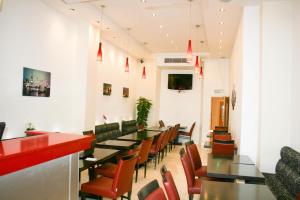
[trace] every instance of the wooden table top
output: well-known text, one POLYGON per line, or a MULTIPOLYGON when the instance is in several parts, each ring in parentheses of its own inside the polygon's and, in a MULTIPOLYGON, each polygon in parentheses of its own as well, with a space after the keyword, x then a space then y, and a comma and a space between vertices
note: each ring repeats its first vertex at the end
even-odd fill
POLYGON ((154 131, 163 132, 168 130, 170 128, 166 127, 161 127, 161 128, 157 126, 153 126, 151 127, 147 127, 146 130, 150 131, 154 131))
POLYGON ((117 155, 120 151, 118 150, 111 149, 99 148, 95 148, 94 153, 94 158, 98 159, 95 161, 90 161, 83 159, 85 160, 79 160, 79 170, 80 172, 88 168, 97 164, 100 164, 113 157, 117 155))
POLYGON ((160 134, 160 132, 155 131, 151 131, 145 130, 143 131, 141 131, 128 134, 117 138, 117 140, 132 141, 141 141, 145 139, 154 137, 160 134))
POLYGON ((229 183, 227 182, 205 181, 202 181, 202 188, 199 200, 274 200, 276 199, 272 193, 266 185, 248 184, 229 183))
POLYGON ((264 177, 254 164, 252 163, 251 159, 247 156, 231 157, 233 158, 214 156, 212 154, 208 154, 207 175, 210 177, 220 178, 233 179, 239 179, 251 181, 264 181, 264 177))
POLYGON ((130 141, 114 140, 107 140, 102 142, 96 143, 96 147, 99 148, 118 149, 119 150, 128 150, 132 148, 136 143, 136 141, 130 141))

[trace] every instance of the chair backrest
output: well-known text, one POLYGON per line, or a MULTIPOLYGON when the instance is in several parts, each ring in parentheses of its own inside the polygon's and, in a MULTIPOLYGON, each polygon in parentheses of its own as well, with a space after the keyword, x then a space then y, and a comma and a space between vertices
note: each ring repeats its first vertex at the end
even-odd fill
POLYGON ((192 165, 194 172, 201 167, 202 167, 202 163, 200 155, 196 144, 185 143, 186 147, 186 151, 189 157, 192 164, 192 165))
POLYGON ((3 135, 6 124, 5 122, 0 122, 0 140, 1 140, 3 135))
POLYGON ((122 135, 124 135, 135 132, 138 130, 137 121, 135 120, 131 120, 127 121, 122 121, 122 135))
POLYGON ((194 122, 191 127, 190 131, 189 132, 189 136, 193 136, 192 135, 196 122, 194 122))
POLYGON ((143 140, 141 144, 138 157, 138 161, 140 164, 146 162, 148 160, 148 156, 150 151, 153 139, 152 138, 148 138, 148 139, 143 140))
POLYGON ((164 186, 167 193, 168 199, 171 200, 180 200, 179 194, 176 186, 172 175, 170 171, 168 171, 164 164, 160 170, 162 177, 164 186))
POLYGON ((168 129, 164 134, 164 136, 161 147, 159 148, 161 149, 165 148, 165 147, 168 143, 171 131, 171 129, 168 129))
POLYGON ((121 136, 122 135, 120 130, 119 127, 119 123, 111 123, 107 124, 104 124, 95 126, 95 134, 97 138, 97 142, 106 141, 104 140, 114 139, 121 136))
POLYGON ((215 126, 215 129, 213 130, 222 131, 226 131, 227 132, 228 131, 228 127, 219 126, 215 126))
POLYGON ((212 145, 212 153, 213 155, 228 156, 233 156, 234 154, 234 143, 227 143, 231 141, 224 142, 220 141, 214 141, 212 145))
POLYGON ((165 125, 163 121, 161 120, 159 120, 159 124, 160 128, 165 127, 165 125))
POLYGON ((183 166, 186 177, 187 183, 188 188, 192 187, 194 185, 195 179, 195 174, 189 157, 188 156, 188 155, 183 148, 180 151, 180 158, 182 163, 182 167, 183 166))
POLYGON ((155 151, 159 151, 162 145, 163 139, 164 141, 165 133, 166 132, 164 132, 160 134, 155 144, 154 143, 155 147, 155 151))
POLYGON ((176 130, 175 131, 176 127, 175 126, 170 128, 170 133, 169 137, 168 142, 170 142, 174 139, 174 135, 177 133, 175 132, 176 130))
POLYGON ((160 188, 158 183, 157 180, 153 180, 145 186, 139 191, 137 195, 139 200, 167 200, 165 195, 162 189, 163 188, 160 188))
POLYGON ((120 159, 118 163, 113 182, 112 187, 112 191, 116 192, 117 196, 124 194, 132 190, 132 183, 135 167, 137 160, 137 156, 135 155, 128 155, 130 156, 125 156, 120 159))
POLYGON ((231 134, 217 134, 213 133, 213 140, 221 140, 225 141, 232 140, 231 134))

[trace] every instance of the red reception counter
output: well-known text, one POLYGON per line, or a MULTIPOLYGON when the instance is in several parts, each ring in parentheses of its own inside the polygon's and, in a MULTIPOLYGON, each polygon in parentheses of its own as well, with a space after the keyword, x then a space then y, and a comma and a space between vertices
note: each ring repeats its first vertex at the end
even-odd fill
MULTIPOLYGON (((7 198, 16 198, 15 193, 20 192, 21 197, 28 193, 27 198, 34 199, 41 199, 41 196, 33 197, 30 196, 30 192, 27 191, 32 181, 33 186, 37 184, 47 182, 50 184, 56 183, 58 185, 69 185, 66 189, 68 194, 62 194, 59 198, 64 198, 68 195, 74 196, 78 194, 78 152, 89 148, 93 139, 92 137, 73 134, 44 132, 38 131, 31 131, 26 132, 29 137, 18 138, 0 141, 0 189, 0 199, 7 198), (10 191, 9 185, 15 189, 22 190, 10 191), (70 194, 70 188, 72 188, 73 195, 70 194), (22 182, 19 187, 16 182, 18 182, 22 182), (64 184, 64 181, 69 182, 64 184)), ((52 195, 53 192, 57 192, 54 185, 48 192, 46 186, 41 185, 41 195, 47 195, 47 199, 54 199, 58 197, 52 195)), ((36 188, 31 189, 36 192, 36 188)), ((61 190, 59 187, 57 190, 61 190)))

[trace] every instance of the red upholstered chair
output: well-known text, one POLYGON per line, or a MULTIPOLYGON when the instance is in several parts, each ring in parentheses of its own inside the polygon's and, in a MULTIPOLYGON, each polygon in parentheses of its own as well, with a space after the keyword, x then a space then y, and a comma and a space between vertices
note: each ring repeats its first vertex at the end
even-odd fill
POLYGON ((173 144, 175 144, 175 140, 177 136, 177 135, 180 125, 178 124, 176 125, 175 126, 171 128, 171 133, 169 139, 169 143, 168 141, 169 145, 169 152, 172 148, 173 150, 173 144))
POLYGON ((218 140, 227 141, 232 140, 231 134, 219 134, 213 133, 213 141, 218 140))
POLYGON ((116 200, 119 196, 120 197, 126 193, 128 193, 128 197, 130 200, 132 188, 132 182, 134 170, 137 160, 137 156, 126 156, 128 157, 123 157, 122 160, 119 160, 118 164, 114 178, 105 177, 103 176, 94 180, 88 182, 81 185, 81 200, 85 200, 86 193, 87 194, 91 194, 96 196, 105 197, 116 200))
POLYGON ((179 134, 180 135, 189 137, 191 141, 192 134, 196 123, 196 122, 194 122, 191 127, 190 131, 189 132, 179 131, 178 135, 179 134))
POLYGON ((149 154, 155 158, 155 170, 156 168, 157 159, 159 164, 160 159, 160 149, 165 135, 165 131, 164 133, 161 133, 158 137, 157 141, 153 144, 152 144, 149 154))
MULTIPOLYGON (((152 142, 152 138, 148 138, 150 139, 143 140, 139 148, 132 150, 128 151, 128 155, 132 155, 136 154, 138 158, 137 161, 135 169, 136 169, 136 175, 135 182, 137 182, 138 172, 139 167, 140 165, 144 165, 144 177, 146 177, 146 174, 148 157, 151 147, 152 142)), ((100 175, 112 178, 114 177, 117 167, 117 165, 112 163, 107 163, 103 165, 102 166, 95 169, 95 173, 98 175, 100 175)))
POLYGON ((171 200, 180 200, 179 194, 172 176, 171 172, 166 169, 165 164, 161 169, 160 171, 163 179, 163 185, 164 183, 165 190, 167 193, 168 199, 171 200))
POLYGON ((212 154, 215 155, 224 156, 228 156, 230 157, 234 155, 235 148, 234 143, 234 141, 217 141, 217 140, 213 142, 212 147, 212 154))
POLYGON ((137 195, 139 200, 167 200, 167 199, 162 188, 160 188, 158 183, 157 180, 153 180, 145 186, 139 191, 137 195))
POLYGON ((192 164, 188 155, 183 148, 180 151, 180 157, 184 170, 186 176, 189 199, 192 200, 194 194, 200 194, 202 185, 201 181, 198 177, 196 180, 195 176, 194 171, 192 167, 192 164))
POLYGON ((197 146, 193 141, 191 141, 186 143, 185 142, 186 150, 186 151, 190 159, 194 173, 197 177, 206 177, 207 175, 207 168, 206 166, 202 166, 202 163, 200 155, 198 151, 197 146))
POLYGON ((300 200, 300 191, 297 196, 297 199, 295 200, 300 200))

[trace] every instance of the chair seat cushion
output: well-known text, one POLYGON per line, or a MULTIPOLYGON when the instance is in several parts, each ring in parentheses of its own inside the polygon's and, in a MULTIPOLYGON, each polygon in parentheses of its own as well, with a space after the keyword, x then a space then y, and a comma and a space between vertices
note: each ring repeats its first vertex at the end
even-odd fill
POLYGON ((98 175, 100 175, 111 178, 114 178, 116 169, 117 169, 117 165, 112 163, 107 163, 103 165, 102 166, 95 169, 95 173, 98 175))
POLYGON ((296 198, 292 196, 289 193, 285 188, 285 187, 276 176, 277 175, 273 174, 264 173, 266 185, 268 186, 277 199, 288 200, 293 200, 296 198))
POLYGON ((188 193, 191 194, 200 194, 201 189, 202 185, 202 184, 200 179, 195 179, 194 185, 193 186, 188 188, 188 193))
POLYGON ((115 197, 116 199, 116 193, 111 189, 112 187, 113 179, 106 177, 101 177, 94 180, 88 182, 81 185, 81 192, 92 194, 98 196, 106 197, 114 199, 115 197))
POLYGON ((150 150, 149 154, 157 154, 158 153, 156 149, 156 145, 152 145, 150 150))
POLYGON ((203 166, 199 168, 195 171, 195 175, 198 177, 206 177, 207 175, 207 166, 203 166))

